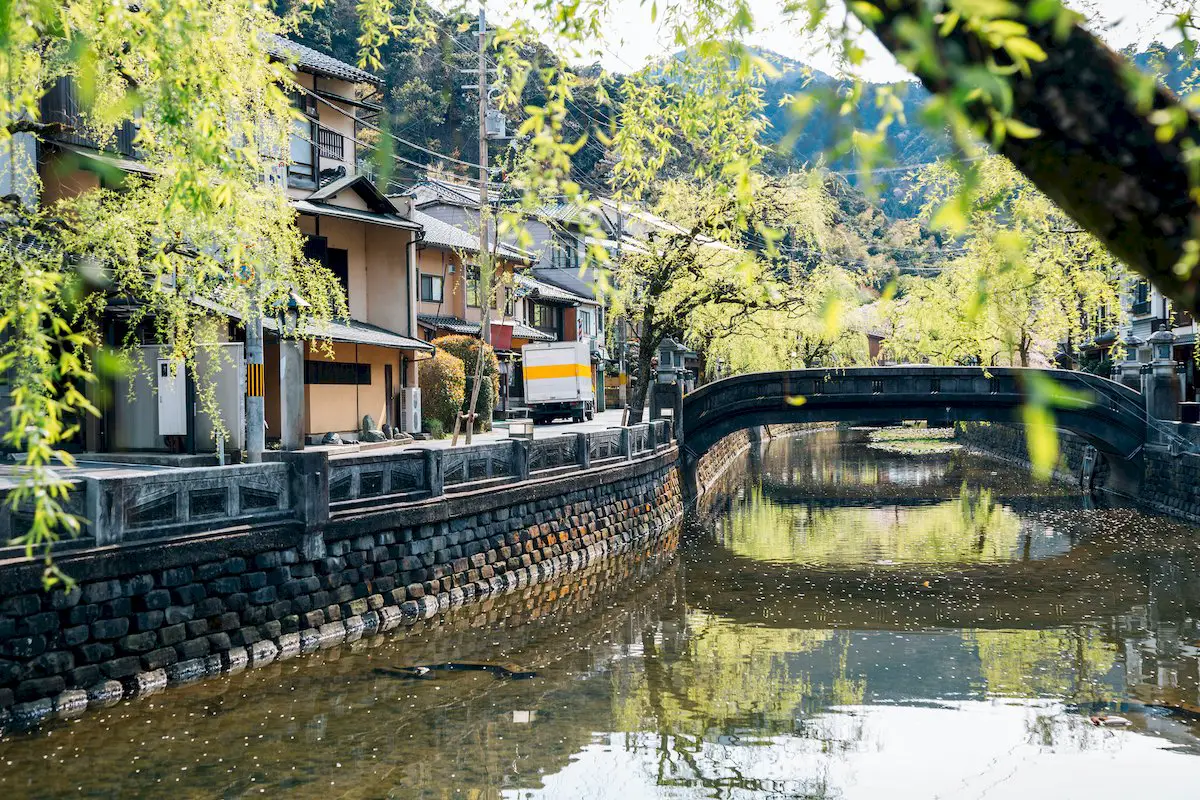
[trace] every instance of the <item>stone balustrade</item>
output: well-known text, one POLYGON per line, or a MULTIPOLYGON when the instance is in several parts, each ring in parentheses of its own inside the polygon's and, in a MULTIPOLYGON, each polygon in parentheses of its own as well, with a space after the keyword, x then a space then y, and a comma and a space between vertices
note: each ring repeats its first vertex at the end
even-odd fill
MULTIPOLYGON (((334 513, 416 501, 498 485, 515 483, 653 453, 670 443, 670 425, 665 419, 649 423, 534 440, 506 440, 445 449, 411 446, 390 451, 352 452, 272 453, 275 460, 255 465, 212 466, 76 479, 69 497, 69 510, 85 520, 84 536, 59 544, 58 550, 140 543, 149 540, 175 538, 228 528, 289 522, 321 523, 334 513)), ((0 507, 0 541, 10 541, 29 528, 31 511, 0 507)), ((21 556, 20 547, 0 548, 0 558, 21 556)))

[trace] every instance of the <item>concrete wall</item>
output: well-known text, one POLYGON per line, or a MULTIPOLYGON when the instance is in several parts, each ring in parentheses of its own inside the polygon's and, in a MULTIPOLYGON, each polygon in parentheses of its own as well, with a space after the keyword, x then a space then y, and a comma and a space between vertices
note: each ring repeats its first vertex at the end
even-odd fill
POLYGON ((40 562, 22 560, 0 565, 0 721, 29 726, 51 715, 65 717, 177 683, 274 662, 443 614, 452 609, 567 574, 609 555, 644 550, 670 536, 683 511, 674 448, 581 472, 336 516, 323 530, 283 523, 213 531, 208 535, 58 555, 57 564, 79 582, 71 590, 42 591, 40 562))

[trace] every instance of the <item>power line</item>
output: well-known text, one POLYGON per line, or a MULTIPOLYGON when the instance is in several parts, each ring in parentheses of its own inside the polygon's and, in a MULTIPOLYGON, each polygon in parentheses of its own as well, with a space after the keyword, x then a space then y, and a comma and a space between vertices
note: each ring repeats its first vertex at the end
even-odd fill
POLYGON ((357 123, 373 131, 388 136, 394 140, 409 147, 443 160, 473 169, 481 169, 479 164, 470 162, 455 158, 423 146, 373 125, 354 114, 343 109, 335 103, 302 86, 297 86, 299 90, 325 104, 339 113, 353 120, 357 123))

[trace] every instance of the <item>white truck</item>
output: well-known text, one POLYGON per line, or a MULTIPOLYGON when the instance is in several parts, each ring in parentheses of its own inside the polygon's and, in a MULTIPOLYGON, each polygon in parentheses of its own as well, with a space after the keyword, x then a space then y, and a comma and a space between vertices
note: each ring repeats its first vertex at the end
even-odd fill
POLYGON ((587 341, 573 341, 530 344, 524 345, 522 351, 525 402, 535 423, 544 423, 556 418, 570 417, 577 422, 594 419, 596 399, 590 348, 587 341))

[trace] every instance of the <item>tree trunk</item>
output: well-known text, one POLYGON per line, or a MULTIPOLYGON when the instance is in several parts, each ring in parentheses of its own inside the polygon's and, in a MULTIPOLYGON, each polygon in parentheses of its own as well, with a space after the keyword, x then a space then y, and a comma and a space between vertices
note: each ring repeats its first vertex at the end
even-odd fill
MULTIPOLYGON (((999 149, 1041 190, 1120 258, 1180 305, 1196 313, 1200 308, 1200 270, 1174 271, 1191 239, 1200 229, 1200 214, 1193 198, 1184 153, 1185 141, 1200 142, 1200 122, 1185 110, 1173 94, 1160 86, 1150 98, 1150 109, 1140 109, 1126 86, 1125 71, 1137 69, 1080 26, 1074 24, 1063 38, 1056 37, 1051 23, 1033 25, 1026 12, 1035 0, 1017 0, 1020 21, 1029 25, 1028 37, 1048 54, 1043 62, 1029 62, 1030 75, 1015 74, 1009 79, 1013 92, 1013 118, 1040 130, 1040 135, 1025 140, 1008 135, 999 149), (1156 126, 1147 119, 1155 109, 1179 109, 1183 123, 1164 143, 1156 139, 1156 126)), ((944 39, 933 34, 936 58, 922 60, 916 75, 929 91, 946 97, 958 90, 952 79, 970 68, 985 68, 990 59, 1002 65, 1012 63, 1006 55, 960 25, 944 39)), ((911 23, 918 18, 925 29, 934 30, 933 15, 950 10, 945 0, 894 0, 872 5, 883 18, 875 24, 863 20, 893 54, 911 51, 911 23)), ((983 103, 968 104, 968 113, 992 129, 983 103)))
POLYGON ((638 358, 638 370, 631 387, 630 410, 628 421, 629 425, 639 424, 642 420, 650 385, 653 379, 650 362, 656 350, 645 347, 639 347, 638 358))

